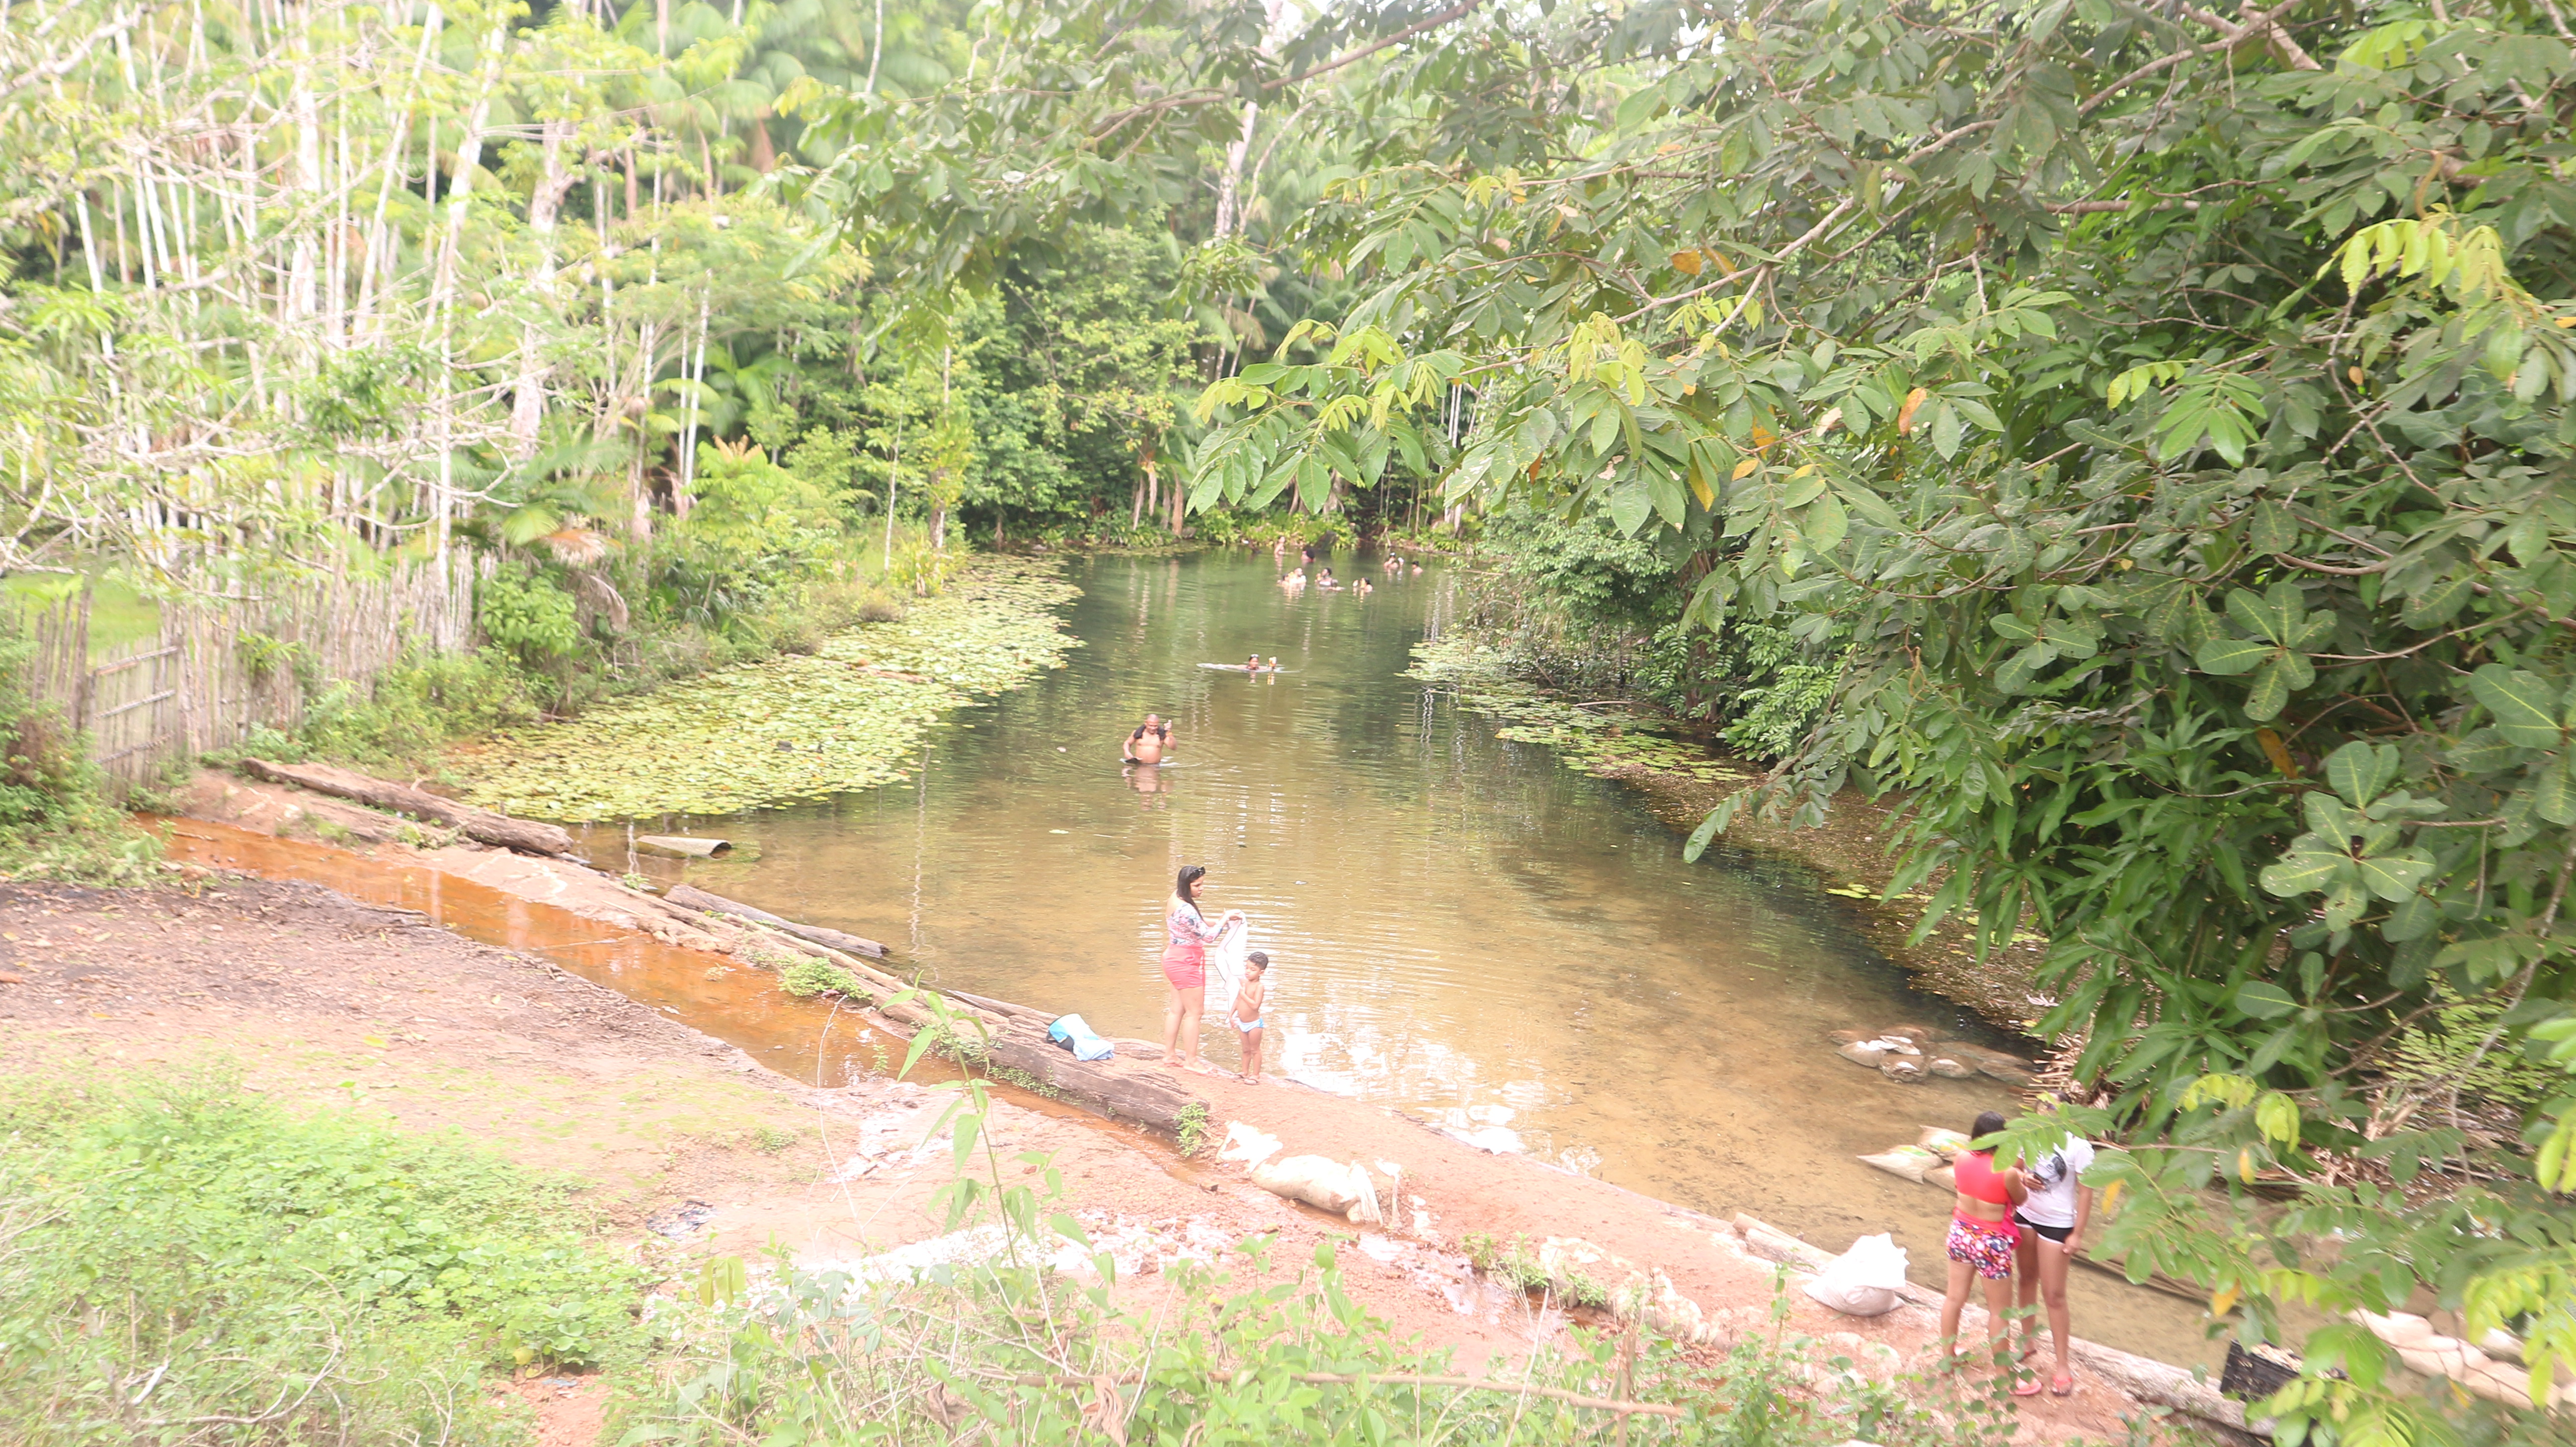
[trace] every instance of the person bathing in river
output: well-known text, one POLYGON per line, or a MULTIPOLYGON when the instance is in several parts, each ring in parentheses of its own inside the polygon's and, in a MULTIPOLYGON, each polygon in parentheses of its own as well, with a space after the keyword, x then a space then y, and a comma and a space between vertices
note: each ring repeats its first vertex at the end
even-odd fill
MULTIPOLYGON (((2012 1217, 2020 1229, 2017 1258, 2019 1274, 2018 1304, 2025 1314, 2044 1303, 2056 1363, 2047 1388, 2053 1396, 2070 1395, 2074 1384, 2069 1359, 2070 1321, 2067 1280, 2072 1259, 2081 1249, 2094 1193, 2078 1179, 2094 1160, 2094 1147, 2079 1135, 2072 1135, 2054 1151, 2022 1169, 2028 1195, 2012 1217)), ((2026 1361, 2038 1352, 2033 1316, 2024 1316, 2021 1358, 2026 1361)), ((2037 1377, 2014 1387, 2016 1395, 2033 1396, 2041 1389, 2037 1377)))
POLYGON ((1171 746, 1171 727, 1149 712, 1142 724, 1124 741, 1122 748, 1122 762, 1129 764, 1159 765, 1171 746))
POLYGON ((1354 591, 1360 595, 1366 595, 1374 591, 1374 587, 1364 575, 1356 579, 1353 585, 1354 591))
POLYGON ((1246 665, 1247 674, 1258 674, 1261 670, 1261 656, 1256 652, 1250 656, 1246 665))
POLYGON ((1206 866, 1189 865, 1179 869, 1173 894, 1164 902, 1167 941, 1161 964, 1168 986, 1163 1065, 1210 1073, 1214 1070, 1199 1058, 1199 1037, 1205 998, 1205 946, 1217 942, 1242 915, 1230 910, 1211 928, 1200 911, 1199 894, 1205 888, 1206 866))
POLYGON ((1317 587, 1329 590, 1337 589, 1341 586, 1334 578, 1331 568, 1327 565, 1320 570, 1320 575, 1317 580, 1317 587))
POLYGON ((1241 1037, 1242 1075, 1249 1083, 1260 1084, 1268 957, 1264 952, 1255 951, 1246 954, 1244 979, 1237 991, 1228 1021, 1241 1037))
MULTIPOLYGON (((1956 1159, 1954 1216, 1947 1235, 1948 1276, 1941 1316, 1940 1337, 1946 1364, 1961 1365, 1970 1359, 1957 1351, 1956 1340, 1972 1279, 1982 1279, 1992 1350, 1999 1361, 2006 1349, 2011 1307, 2011 1277, 2020 1233, 2010 1216, 2028 1197, 2022 1170, 1995 1165, 1992 1147, 1963 1151, 1956 1159)), ((1972 1122, 1972 1141, 1992 1136, 2004 1129, 2005 1119, 1999 1112, 1985 1111, 1972 1122)))

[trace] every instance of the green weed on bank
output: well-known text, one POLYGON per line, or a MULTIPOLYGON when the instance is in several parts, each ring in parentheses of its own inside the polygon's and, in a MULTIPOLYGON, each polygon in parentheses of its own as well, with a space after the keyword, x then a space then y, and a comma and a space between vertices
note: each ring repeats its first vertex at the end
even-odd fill
POLYGON ((484 1390, 486 1369, 530 1363, 596 1363, 630 1358, 639 1343, 640 1273, 586 1243, 566 1191, 465 1147, 410 1138, 338 1113, 295 1115, 211 1077, 127 1088, 22 1087, 0 1099, 0 1441, 62 1443, 217 1441, 482 1444, 522 1440, 484 1390))

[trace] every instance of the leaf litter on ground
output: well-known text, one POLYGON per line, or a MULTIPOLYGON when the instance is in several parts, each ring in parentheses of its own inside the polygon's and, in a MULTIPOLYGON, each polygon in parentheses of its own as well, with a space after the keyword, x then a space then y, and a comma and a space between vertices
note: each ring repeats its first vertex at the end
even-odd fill
POLYGON ((525 817, 584 822, 678 813, 723 814, 814 799, 899 779, 926 731, 948 711, 1058 666, 1078 641, 1063 629, 1056 610, 1079 595, 1054 562, 989 557, 974 559, 939 595, 916 603, 900 621, 866 624, 831 637, 813 655, 785 656, 724 670, 586 713, 578 719, 499 734, 467 768, 471 802, 525 817))

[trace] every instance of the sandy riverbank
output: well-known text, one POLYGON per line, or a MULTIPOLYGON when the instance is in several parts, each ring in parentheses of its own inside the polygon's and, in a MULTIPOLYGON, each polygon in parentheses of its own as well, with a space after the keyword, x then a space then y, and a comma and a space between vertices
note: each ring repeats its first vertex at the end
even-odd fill
MULTIPOLYGON (((222 823, 174 821, 172 858, 331 878, 345 890, 440 913, 518 947, 498 948, 304 884, 212 876, 193 893, 17 889, 5 898, 17 984, 0 997, 0 1050, 15 1068, 156 1069, 226 1057, 241 1061, 249 1084, 291 1100, 361 1102, 415 1129, 459 1128, 500 1150, 592 1180, 604 1219, 657 1261, 756 1251, 774 1237, 805 1259, 845 1261, 937 1235, 927 1198, 945 1178, 945 1151, 917 1153, 922 1091, 863 1071, 802 1085, 770 1068, 820 1031, 869 1031, 827 1003, 790 1001, 750 957, 757 945, 580 866, 466 847, 275 845, 313 822, 311 797, 207 775, 191 793, 191 812, 222 823), (696 979, 743 1046, 714 1040, 673 1017, 701 1007, 650 981, 696 979), (636 963, 603 990, 554 963, 621 949, 636 963)), ((1778 1272, 1735 1227, 1521 1157, 1488 1153, 1382 1108, 1293 1086, 1187 1076, 1217 1126, 1241 1120, 1281 1139, 1286 1152, 1395 1163, 1404 1183, 1395 1222, 1364 1231, 1262 1191, 1237 1165, 1182 1159, 1170 1144, 1017 1094, 995 1122, 1012 1149, 1053 1153, 1094 1229, 1126 1232, 1147 1265, 1161 1252, 1275 1232, 1274 1261, 1302 1261, 1327 1237, 1349 1241, 1350 1288, 1398 1329, 1482 1363, 1512 1357, 1580 1320, 1475 1276, 1463 1254, 1470 1234, 1600 1253, 1594 1276, 1639 1275, 1660 1291, 1659 1324, 1717 1347, 1769 1328, 1778 1272)), ((1787 1329, 1883 1378, 1908 1378, 1932 1364, 1933 1314, 1918 1305, 1869 1321, 1839 1316, 1791 1291, 1787 1329)), ((2089 1373, 2072 1398, 2020 1404, 2035 1439, 2113 1438, 2147 1405, 2089 1373)))

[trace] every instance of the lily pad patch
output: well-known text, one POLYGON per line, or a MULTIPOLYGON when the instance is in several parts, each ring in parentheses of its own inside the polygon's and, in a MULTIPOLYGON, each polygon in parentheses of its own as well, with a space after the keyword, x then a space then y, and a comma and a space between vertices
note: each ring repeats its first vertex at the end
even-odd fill
POLYGON ((726 670, 593 710, 577 719, 498 735, 472 763, 471 801, 525 817, 580 822, 671 814, 723 814, 814 799, 897 780, 928 729, 953 709, 1062 665, 1065 652, 1080 643, 1062 628, 1056 611, 1079 594, 1049 561, 983 557, 968 565, 939 596, 917 603, 900 621, 866 624, 832 637, 813 655, 781 657, 726 670))

